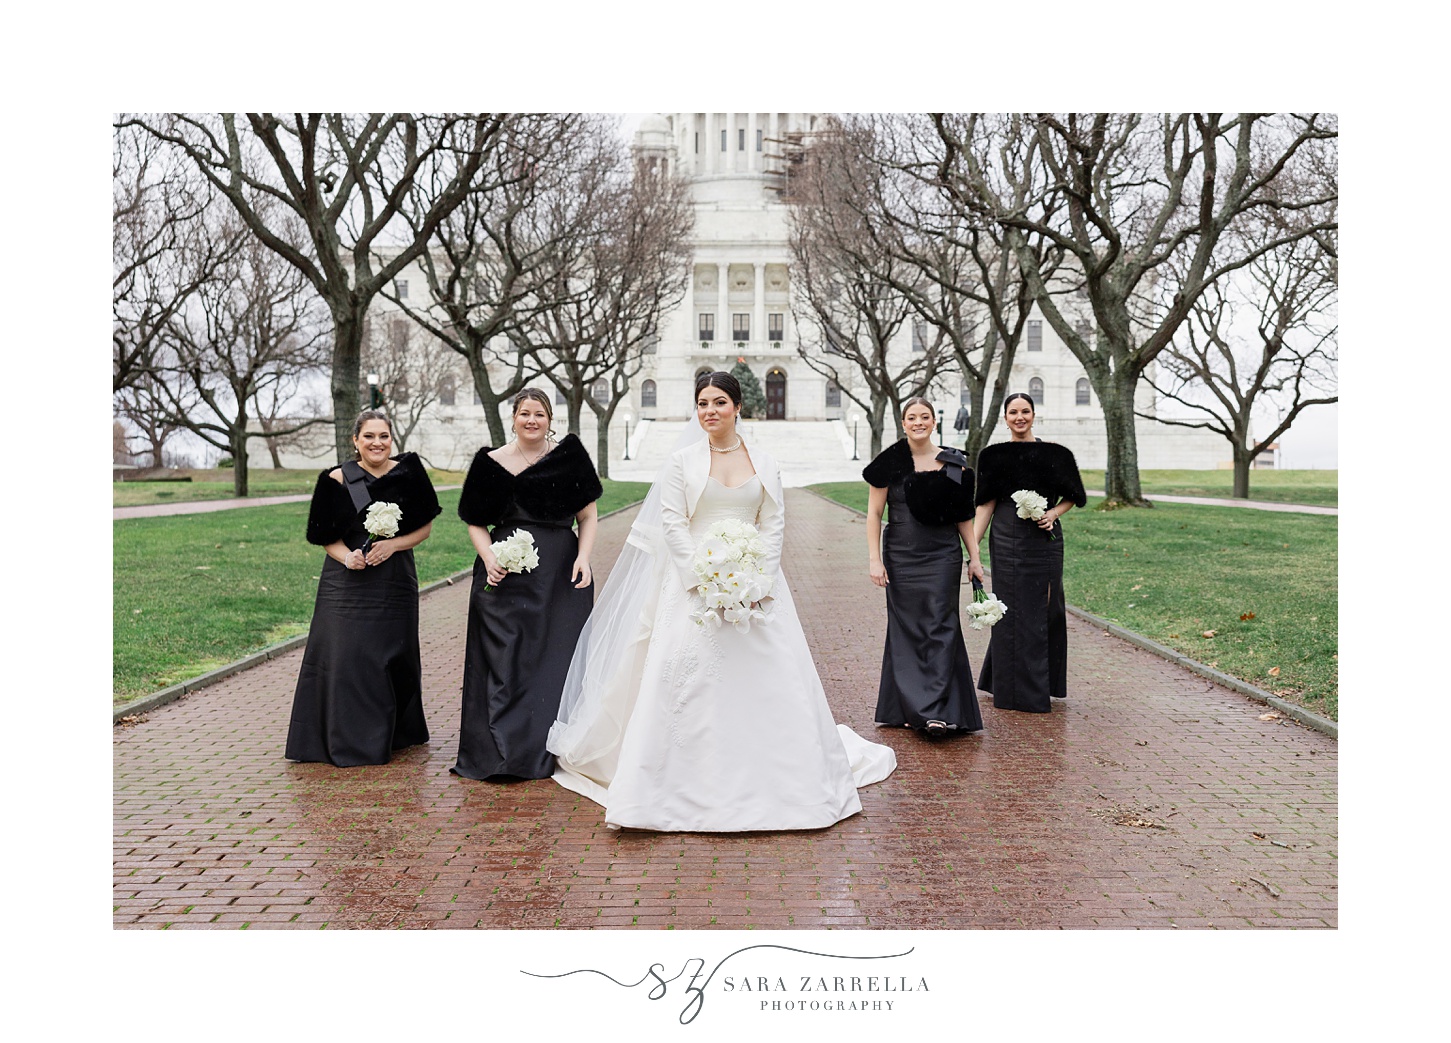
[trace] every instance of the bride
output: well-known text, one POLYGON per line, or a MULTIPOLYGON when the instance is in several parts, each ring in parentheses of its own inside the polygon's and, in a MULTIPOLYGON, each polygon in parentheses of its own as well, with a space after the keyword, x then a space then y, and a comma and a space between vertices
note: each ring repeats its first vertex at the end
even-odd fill
POLYGON ((645 503, 575 650, 558 718, 549 734, 548 749, 558 757, 554 780, 604 806, 608 826, 668 831, 728 831, 824 828, 862 810, 856 787, 881 781, 895 769, 895 753, 834 724, 780 565, 784 525, 780 471, 766 452, 748 450, 735 430, 742 399, 739 383, 729 373, 717 372, 697 378, 695 438, 671 455, 645 503), (692 591, 698 582, 692 567, 697 545, 712 524, 729 518, 756 525, 765 548, 764 570, 775 582, 757 605, 766 617, 744 630, 694 621, 704 602, 692 591))

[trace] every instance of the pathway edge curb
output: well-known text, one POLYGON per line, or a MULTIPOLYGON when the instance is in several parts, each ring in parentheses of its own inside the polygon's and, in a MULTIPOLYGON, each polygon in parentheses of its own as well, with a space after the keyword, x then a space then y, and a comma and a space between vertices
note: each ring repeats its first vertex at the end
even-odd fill
MULTIPOLYGON (((1281 699, 1262 689, 1210 667, 1153 640, 1072 605, 1066 605, 1067 611, 1084 620, 1129 643, 1182 666, 1223 686, 1266 704, 1306 726, 1338 740, 1338 723, 1281 699)), ((862 517, 866 514, 807 487, 801 487, 806 491, 829 503, 862 517)))
MULTIPOLYGON (((266 647, 216 669, 117 706, 113 706, 113 727, 125 717, 138 715, 171 703, 193 692, 212 685, 237 673, 263 663, 305 645, 309 634, 303 633, 266 647)), ((471 566, 420 588, 419 597, 452 585, 471 575, 473 570, 471 566)), ((637 506, 641 501, 635 501, 599 517, 600 521, 637 506)))

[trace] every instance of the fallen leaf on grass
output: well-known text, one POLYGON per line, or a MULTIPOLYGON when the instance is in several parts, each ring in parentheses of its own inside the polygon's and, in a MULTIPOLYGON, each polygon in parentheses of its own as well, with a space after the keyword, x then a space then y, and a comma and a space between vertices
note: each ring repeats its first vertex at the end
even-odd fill
POLYGON ((1212 629, 1201 632, 1201 636, 1205 638, 1213 638, 1217 635, 1217 631, 1212 629))
POLYGON ((1131 587, 1131 591, 1136 591, 1141 589, 1141 584, 1136 584, 1131 587))
POLYGON ((205 571, 211 569, 211 566, 197 566, 195 570, 205 571))
POLYGON ((1251 612, 1241 613, 1240 620, 1243 621, 1249 621, 1255 619, 1255 613, 1251 612))
POLYGON ((1274 677, 1278 677, 1280 673, 1280 669, 1278 666, 1270 667, 1267 672, 1269 676, 1274 677))
POLYGON ((1176 633, 1172 633, 1168 635, 1170 639, 1179 639, 1180 635, 1176 633))

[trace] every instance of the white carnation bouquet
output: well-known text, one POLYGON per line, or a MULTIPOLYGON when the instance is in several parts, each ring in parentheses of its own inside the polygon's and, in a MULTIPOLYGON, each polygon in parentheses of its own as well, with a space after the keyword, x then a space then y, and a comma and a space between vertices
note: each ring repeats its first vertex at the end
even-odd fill
MULTIPOLYGON (((522 573, 531 571, 540 564, 536 546, 532 534, 524 529, 518 529, 511 536, 493 543, 492 548, 499 567, 507 572, 522 573)), ((490 585, 485 585, 485 592, 494 588, 490 585)))
POLYGON ((974 576, 972 582, 974 593, 973 600, 967 605, 967 611, 970 618, 969 626, 977 631, 992 626, 1001 619, 1007 611, 1007 606, 993 594, 989 594, 984 588, 981 581, 974 576))
MULTIPOLYGON (((1016 512, 1018 517, 1027 520, 1037 521, 1043 518, 1048 509, 1047 499, 1035 491, 1025 489, 1014 492, 1011 497, 1017 508, 1016 512)), ((1049 529, 1047 537, 1051 540, 1058 538, 1053 531, 1049 529)))
POLYGON ((771 593, 773 578, 765 573, 762 563, 765 555, 765 546, 758 530, 749 523, 728 519, 712 524, 696 550, 692 570, 699 581, 695 592, 702 605, 690 615, 697 626, 731 624, 739 631, 748 632, 753 623, 764 624, 769 617, 757 604, 771 593))
POLYGON ((362 549, 365 554, 375 539, 391 538, 397 534, 403 511, 396 503, 378 501, 370 504, 365 512, 364 527, 369 535, 362 549))

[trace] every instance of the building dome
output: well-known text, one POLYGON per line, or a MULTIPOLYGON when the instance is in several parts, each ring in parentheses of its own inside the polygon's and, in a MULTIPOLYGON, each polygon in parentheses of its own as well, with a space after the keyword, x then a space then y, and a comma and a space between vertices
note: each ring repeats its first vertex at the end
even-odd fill
POLYGON ((635 136, 635 145, 646 148, 666 148, 670 142, 670 128, 668 120, 662 115, 658 113, 649 113, 644 116, 640 123, 635 136))

